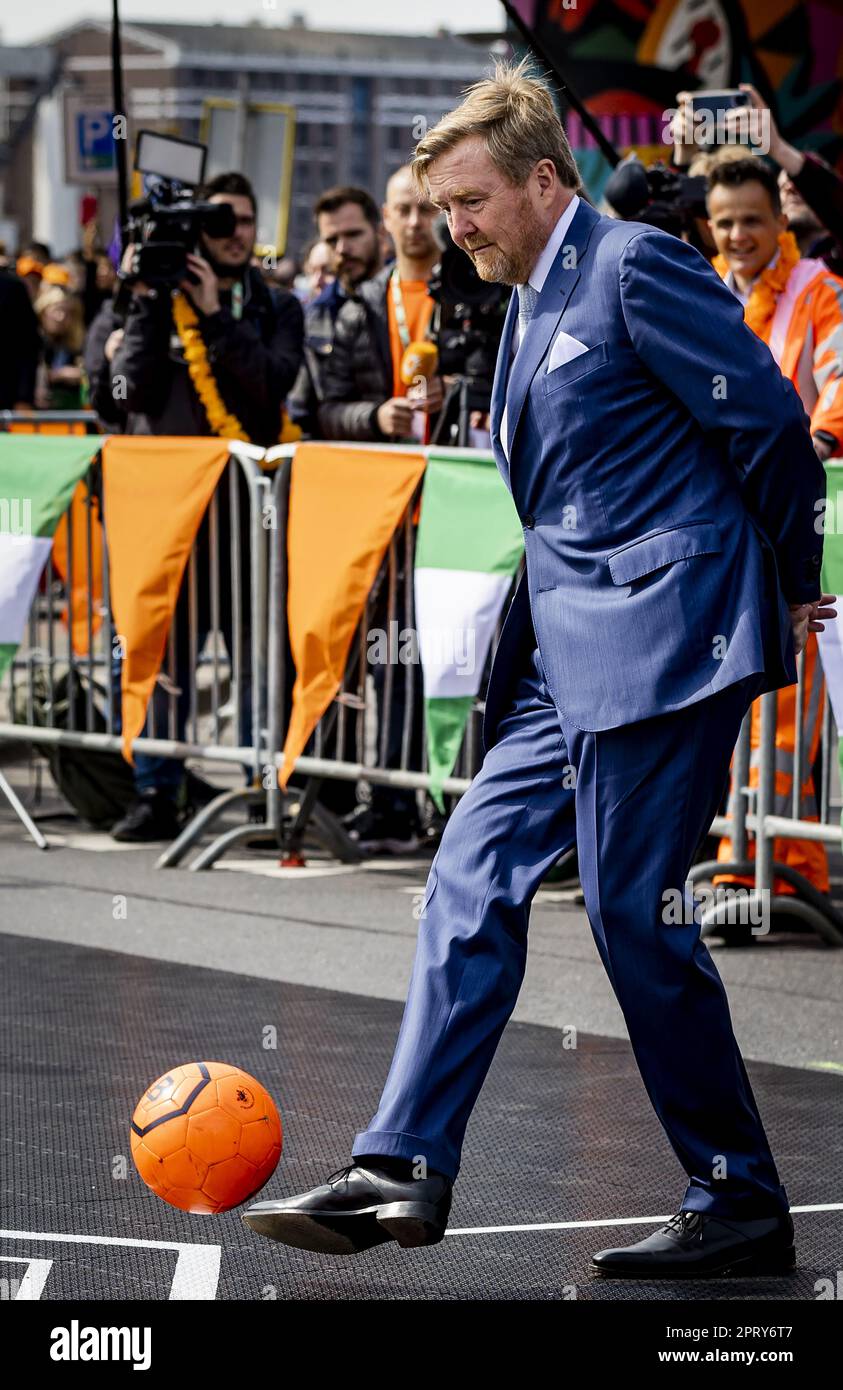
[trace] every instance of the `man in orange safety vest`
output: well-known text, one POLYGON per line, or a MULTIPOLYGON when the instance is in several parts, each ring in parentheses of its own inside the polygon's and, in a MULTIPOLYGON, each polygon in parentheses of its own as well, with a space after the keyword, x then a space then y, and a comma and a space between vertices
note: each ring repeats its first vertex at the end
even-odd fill
MULTIPOLYGON (((760 158, 749 156, 715 163, 709 173, 707 201, 710 227, 718 252, 712 264, 745 307, 745 322, 768 344, 784 376, 793 383, 810 418, 811 432, 817 454, 823 460, 843 450, 843 281, 829 271, 822 260, 803 259, 781 211, 776 175, 760 158)), ((818 819, 811 772, 820 742, 824 688, 816 636, 810 633, 803 657, 803 713, 800 761, 799 819, 818 819)), ((793 780, 796 763, 797 687, 789 686, 778 691, 775 767, 775 814, 793 815, 793 780)), ((774 860, 799 872, 823 893, 829 891, 828 864, 823 844, 806 840, 776 839, 773 849, 774 860)), ((750 787, 759 785, 760 704, 757 700, 752 709, 750 787)), ((720 841, 718 861, 733 859, 731 843, 726 837, 720 841)), ((793 893, 793 886, 777 878, 774 893, 793 893)), ((751 882, 739 876, 724 873, 717 882, 751 882)))

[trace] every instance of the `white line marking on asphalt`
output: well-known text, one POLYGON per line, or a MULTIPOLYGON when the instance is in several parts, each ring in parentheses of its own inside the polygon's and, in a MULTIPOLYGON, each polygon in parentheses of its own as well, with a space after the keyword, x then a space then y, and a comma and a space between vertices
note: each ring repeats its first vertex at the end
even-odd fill
POLYGON ((250 873, 275 878, 303 879, 344 874, 358 874, 362 872, 401 872, 425 870, 426 865, 415 860, 369 860, 356 864, 345 864, 333 859, 327 862, 321 861, 305 852, 306 864, 302 867, 280 867, 276 859, 251 859, 245 860, 227 859, 214 865, 215 869, 250 873))
POLYGON ((282 867, 274 860, 229 860, 216 863, 214 869, 248 873, 275 878, 301 880, 352 873, 356 871, 357 865, 318 864, 310 864, 300 867, 282 867))
POLYGON ((22 1277, 13 1301, 39 1301, 51 1267, 54 1261, 6 1256, 0 1256, 0 1261, 11 1263, 21 1263, 28 1266, 22 1277))
POLYGON ((0 1230, 0 1239, 104 1245, 132 1248, 174 1250, 178 1257, 169 1296, 169 1301, 192 1300, 215 1300, 221 1261, 221 1246, 86 1235, 26 1232, 22 1231, 0 1230))
MULTIPOLYGON (((668 1216, 633 1217, 545 1223, 536 1223, 456 1229, 444 1232, 448 1236, 458 1236, 515 1232, 599 1228, 633 1225, 662 1224, 669 1220, 674 1213, 668 1216)), ((790 1214, 799 1214, 815 1212, 843 1210, 843 1202, 790 1207, 790 1214)))
POLYGON ((114 840, 108 834, 91 832, 65 835, 53 833, 46 834, 48 845, 72 850, 90 852, 131 852, 149 848, 149 843, 121 843, 114 840))

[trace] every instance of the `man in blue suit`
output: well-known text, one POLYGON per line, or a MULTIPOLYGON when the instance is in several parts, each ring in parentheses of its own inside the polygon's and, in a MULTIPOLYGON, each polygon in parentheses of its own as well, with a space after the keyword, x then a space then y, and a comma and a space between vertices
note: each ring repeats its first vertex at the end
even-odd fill
POLYGON ((502 339, 492 404, 495 457, 523 523, 527 567, 506 619, 489 686, 484 723, 485 761, 446 827, 428 879, 415 962, 397 1047, 377 1113, 353 1143, 353 1162, 311 1193, 253 1206, 243 1219, 256 1231, 292 1245, 343 1254, 392 1238, 404 1247, 433 1243, 444 1233, 467 1122, 518 994, 525 966, 530 902, 551 865, 575 842, 589 920, 652 1104, 689 1181, 679 1212, 664 1228, 635 1245, 598 1252, 591 1268, 600 1275, 663 1277, 789 1270, 795 1262, 793 1222, 732 1028, 725 992, 690 906, 679 925, 667 905, 683 894, 693 853, 718 809, 741 720, 755 695, 796 681, 795 653, 834 611, 820 591, 821 537, 814 525, 826 487, 800 402, 764 345, 744 325, 741 307, 697 251, 657 229, 603 218, 578 196, 579 174, 546 88, 521 65, 478 84, 418 145, 413 169, 483 278, 516 286, 502 339))

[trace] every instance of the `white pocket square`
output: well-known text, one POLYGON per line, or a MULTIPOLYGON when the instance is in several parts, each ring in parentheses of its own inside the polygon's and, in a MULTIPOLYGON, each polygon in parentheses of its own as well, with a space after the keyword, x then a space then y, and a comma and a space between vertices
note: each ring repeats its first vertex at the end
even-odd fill
POLYGON ((564 331, 560 331, 552 345, 547 366, 548 373, 589 350, 587 346, 564 331))

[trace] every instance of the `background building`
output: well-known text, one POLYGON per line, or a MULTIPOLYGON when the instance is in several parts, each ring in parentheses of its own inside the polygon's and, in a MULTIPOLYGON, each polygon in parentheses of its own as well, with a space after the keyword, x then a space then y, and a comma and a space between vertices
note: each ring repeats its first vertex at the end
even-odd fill
MULTIPOLYGON (((203 100, 216 97, 287 103, 296 109, 296 137, 288 248, 296 253, 313 234, 311 207, 319 191, 336 182, 360 183, 380 199, 388 175, 409 157, 423 121, 433 122, 456 101, 464 87, 487 72, 491 61, 488 38, 482 46, 455 35, 417 36, 314 31, 295 18, 287 28, 253 23, 247 26, 156 24, 123 24, 124 75, 132 145, 139 125, 198 140, 203 100)), ((20 236, 39 235, 62 254, 78 242, 80 207, 87 188, 66 178, 66 146, 76 140, 76 116, 67 112, 111 112, 110 25, 85 21, 59 33, 37 48, 16 50, 27 87, 16 115, 29 111, 29 128, 18 125, 15 140, 6 139, 9 186, 28 176, 32 195, 7 203, 19 221, 20 236)), ((89 187, 98 195, 100 229, 110 228, 117 205, 114 182, 89 187)))

